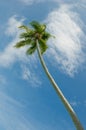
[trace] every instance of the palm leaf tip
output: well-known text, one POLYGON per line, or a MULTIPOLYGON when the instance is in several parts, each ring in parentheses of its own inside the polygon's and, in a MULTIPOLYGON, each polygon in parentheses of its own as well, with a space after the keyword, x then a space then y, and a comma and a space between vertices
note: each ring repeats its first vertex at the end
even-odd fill
POLYGON ((41 54, 44 54, 48 48, 47 44, 46 46, 42 47, 41 50, 41 54))
POLYGON ((41 33, 42 32, 46 29, 46 25, 44 24, 40 24, 40 23, 36 21, 32 21, 30 24, 34 29, 41 33))
POLYGON ((51 37, 51 34, 47 32, 44 32, 43 36, 42 34, 42 39, 47 40, 51 37))
POLYGON ((17 42, 15 46, 14 44, 14 47, 19 48, 25 46, 25 41, 19 41, 21 42, 17 42))
POLYGON ((28 38, 29 37, 29 33, 24 32, 20 34, 20 38, 22 39, 23 38, 28 38))
POLYGON ((27 26, 23 25, 19 26, 18 28, 26 30, 26 32, 29 32, 30 30, 27 26))
POLYGON ((27 49, 26 53, 27 55, 31 55, 35 52, 36 48, 37 47, 31 47, 27 49))
POLYGON ((41 53, 41 54, 45 54, 43 53, 47 51, 46 50, 48 49, 48 47, 45 40, 41 39, 39 41, 39 45, 41 53))
POLYGON ((42 23, 41 28, 43 31, 46 29, 46 25, 44 24, 43 25, 42 23))
POLYGON ((30 25, 33 27, 37 27, 41 26, 40 23, 34 20, 35 21, 30 22, 30 25))

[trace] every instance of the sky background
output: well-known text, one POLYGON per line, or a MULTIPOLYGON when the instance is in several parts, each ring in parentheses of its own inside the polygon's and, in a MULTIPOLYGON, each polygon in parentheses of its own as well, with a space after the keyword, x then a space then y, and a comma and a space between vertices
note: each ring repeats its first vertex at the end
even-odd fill
POLYGON ((37 52, 31 56, 26 56, 25 52, 27 48, 16 49, 13 47, 15 43, 19 41, 19 35, 21 32, 17 27, 23 24, 29 25, 32 20, 36 20, 42 23, 47 24, 47 30, 57 38, 53 39, 50 39, 47 44, 49 45, 49 49, 47 51, 43 56, 47 66, 50 72, 68 100, 74 109, 78 116, 85 129, 86 129, 86 34, 86 0, 14 0, 0 0, 0 130, 61 130, 76 130, 65 108, 58 97, 47 78, 43 70, 38 57, 37 52))

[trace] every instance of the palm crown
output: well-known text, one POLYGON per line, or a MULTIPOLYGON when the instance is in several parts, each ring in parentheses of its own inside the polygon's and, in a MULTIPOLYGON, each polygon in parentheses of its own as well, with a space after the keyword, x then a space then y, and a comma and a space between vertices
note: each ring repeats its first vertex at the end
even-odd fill
POLYGON ((29 47, 26 52, 26 54, 33 54, 35 51, 37 47, 36 45, 38 41, 39 45, 39 46, 41 54, 42 54, 46 51, 48 47, 46 43, 49 38, 51 37, 50 33, 46 32, 46 25, 45 24, 41 24, 36 21, 33 21, 30 23, 31 27, 32 28, 26 27, 28 26, 23 25, 18 28, 23 29, 24 29, 24 32, 20 34, 20 38, 21 40, 17 43, 16 43, 15 47, 18 48, 22 47, 26 45, 29 45, 29 47))

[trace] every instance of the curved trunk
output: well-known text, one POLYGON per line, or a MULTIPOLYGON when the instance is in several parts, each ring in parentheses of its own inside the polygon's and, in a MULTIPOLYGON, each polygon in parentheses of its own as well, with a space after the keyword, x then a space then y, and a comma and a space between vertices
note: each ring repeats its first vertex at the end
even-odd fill
POLYGON ((37 50, 40 61, 44 69, 44 70, 50 81, 56 91, 56 92, 63 103, 69 113, 71 118, 72 118, 72 120, 76 127, 76 130, 84 130, 84 129, 81 124, 76 114, 71 106, 67 100, 64 96, 62 92, 58 86, 49 72, 47 67, 46 66, 40 51, 39 45, 37 40, 37 50))

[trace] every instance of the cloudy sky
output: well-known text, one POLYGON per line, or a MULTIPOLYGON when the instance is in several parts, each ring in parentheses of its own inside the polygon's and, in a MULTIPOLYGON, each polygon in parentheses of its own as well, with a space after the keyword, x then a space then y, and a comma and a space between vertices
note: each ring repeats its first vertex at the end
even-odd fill
POLYGON ((47 24, 47 30, 57 38, 49 39, 48 43, 49 48, 43 56, 47 66, 50 72, 59 86, 70 103, 74 109, 78 116, 85 129, 86 129, 86 12, 86 0, 25 0, 1 0, 0 3, 0 129, 3 130, 64 130, 76 130, 65 108, 56 94, 50 83, 47 78, 43 70, 38 57, 37 52, 31 56, 26 56, 25 54, 26 48, 16 49, 13 47, 19 39, 20 29, 19 31, 18 27, 23 24, 29 25, 32 20, 36 20, 42 23, 47 24))

